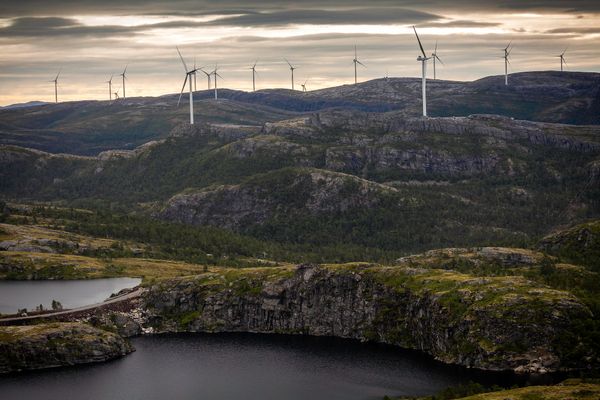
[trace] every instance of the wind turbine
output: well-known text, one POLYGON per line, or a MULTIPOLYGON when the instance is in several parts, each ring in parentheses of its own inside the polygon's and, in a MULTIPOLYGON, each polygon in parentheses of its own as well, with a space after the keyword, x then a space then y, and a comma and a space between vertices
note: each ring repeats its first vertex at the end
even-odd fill
POLYGON ((199 69, 196 66, 196 57, 194 57, 194 75, 193 73, 194 81, 194 91, 198 90, 197 89, 196 80, 196 71, 199 69))
POLYGON ((249 68, 252 70, 252 77, 253 87, 253 91, 255 91, 255 80, 256 70, 257 60, 252 67, 249 68))
POLYGON ((560 58, 560 62, 561 72, 563 72, 563 64, 566 65, 567 65, 566 61, 564 57, 565 52, 566 54, 567 48, 565 48, 565 50, 561 53, 562 54, 555 56, 560 58))
POLYGON ((444 65, 443 61, 438 57, 437 52, 438 42, 436 41, 434 52, 432 53, 431 57, 433 60, 433 64, 434 80, 436 80, 436 59, 443 65, 444 65))
POLYGON ((122 74, 119 75, 122 77, 122 78, 123 96, 121 97, 126 98, 125 82, 126 80, 126 72, 128 65, 126 65, 124 70, 122 74))
POLYGON ((420 61, 422 64, 422 96, 423 112, 423 116, 426 117, 427 115, 426 91, 426 79, 427 61, 432 57, 427 57, 419 37, 416 30, 415 26, 412 27, 414 31, 422 54, 417 57, 417 61, 420 61))
POLYGON ((505 84, 507 87, 508 83, 508 65, 510 64, 509 60, 509 56, 512 49, 511 45, 512 41, 510 41, 508 45, 503 49, 504 53, 503 58, 504 58, 505 70, 505 84))
POLYGON ((54 82, 55 94, 55 103, 58 103, 57 92, 58 79, 60 75, 61 71, 61 69, 60 68, 54 80, 48 81, 50 82, 54 82))
POLYGON ((291 76, 292 90, 294 90, 294 70, 298 68, 293 66, 292 65, 288 60, 284 58, 285 62, 286 61, 290 68, 291 72, 291 76))
POLYGON ((207 84, 208 82, 207 89, 210 90, 211 88, 211 74, 213 73, 206 72, 203 68, 199 68, 200 71, 204 73, 207 77, 207 84))
POLYGON ((308 91, 306 89, 306 84, 308 80, 307 78, 303 84, 301 84, 302 90, 304 92, 308 91))
POLYGON ((217 77, 223 78, 222 77, 218 72, 218 64, 216 64, 214 69, 211 74, 214 76, 214 90, 215 100, 219 99, 218 98, 217 77))
POLYGON ((192 125, 194 124, 193 101, 193 97, 192 76, 196 74, 196 69, 189 70, 177 46, 176 48, 184 68, 186 74, 184 82, 182 87, 177 105, 179 106, 184 89, 185 91, 185 86, 189 78, 189 93, 190 115, 190 124, 192 125))
POLYGON ((355 85, 357 84, 357 64, 359 64, 364 67, 366 68, 366 67, 363 63, 358 60, 357 55, 357 49, 355 44, 355 55, 353 61, 354 65, 354 69, 355 85))
POLYGON ((115 92, 114 91, 115 100, 118 100, 119 99, 119 95, 118 95, 120 88, 115 92))
POLYGON ((109 91, 109 100, 112 100, 112 80, 114 76, 115 75, 111 75, 111 78, 105 83, 108 83, 109 91))

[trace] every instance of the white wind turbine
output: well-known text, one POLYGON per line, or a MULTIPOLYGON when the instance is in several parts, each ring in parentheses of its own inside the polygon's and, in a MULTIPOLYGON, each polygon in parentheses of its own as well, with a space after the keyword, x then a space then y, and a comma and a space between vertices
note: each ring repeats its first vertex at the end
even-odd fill
POLYGON ((306 92, 307 91, 306 86, 308 80, 307 78, 303 84, 301 84, 302 90, 304 92, 306 92))
POLYGON ((355 52, 354 60, 353 58, 354 67, 354 71, 355 85, 357 84, 357 64, 359 64, 364 67, 366 68, 366 67, 363 63, 358 60, 357 55, 357 48, 355 44, 354 48, 355 52))
POLYGON ((436 41, 434 52, 432 53, 431 57, 433 60, 433 64, 434 80, 436 80, 436 59, 443 65, 444 65, 443 61, 438 57, 437 52, 438 42, 436 41))
POLYGON ((55 96, 55 103, 58 103, 57 93, 58 79, 60 75, 61 71, 61 69, 60 68, 54 80, 48 81, 50 82, 54 82, 55 96))
POLYGON ((216 63, 215 68, 211 73, 214 77, 214 95, 216 101, 218 98, 218 81, 217 77, 223 78, 218 72, 218 63, 217 65, 216 63))
POLYGON ((196 74, 196 69, 189 70, 177 46, 176 48, 184 68, 186 74, 184 82, 182 87, 177 105, 179 106, 184 89, 185 91, 185 86, 189 79, 189 93, 190 115, 190 124, 193 125, 194 123, 193 100, 193 87, 192 76, 196 74))
POLYGON ((211 88, 211 77, 212 73, 206 72, 203 68, 199 68, 199 70, 205 74, 207 78, 207 90, 210 90, 211 88))
POLYGON ((512 50, 511 43, 512 45, 512 41, 510 41, 508 45, 503 49, 504 53, 503 57, 504 61, 505 69, 505 84, 507 87, 508 83, 508 67, 510 63, 509 61, 509 57, 512 50))
POLYGON ((114 76, 115 75, 111 75, 111 78, 107 81, 104 83, 108 83, 109 99, 110 100, 112 100, 112 93, 113 95, 112 88, 112 80, 114 76))
POLYGON ((291 76, 292 90, 294 90, 294 70, 298 68, 293 66, 292 65, 288 60, 284 58, 284 59, 289 66, 291 71, 291 76))
POLYGON ((253 91, 255 91, 255 80, 256 70, 257 60, 252 67, 249 68, 252 70, 252 75, 253 91))
POLYGON ((563 64, 566 66, 567 65, 566 61, 564 57, 564 55, 566 52, 568 48, 565 48, 565 49, 561 54, 556 56, 556 57, 560 58, 560 62, 561 72, 563 72, 564 71, 563 64))
POLYGON ((124 69, 123 73, 120 74, 120 75, 122 78, 123 98, 126 98, 125 82, 126 80, 126 73, 128 65, 126 65, 124 69))
POLYGON ((432 57, 427 57, 420 40, 415 27, 413 26, 414 31, 422 54, 417 57, 417 61, 420 61, 422 64, 422 96, 423 112, 423 116, 426 117, 427 115, 426 89, 426 83, 427 61, 432 57))

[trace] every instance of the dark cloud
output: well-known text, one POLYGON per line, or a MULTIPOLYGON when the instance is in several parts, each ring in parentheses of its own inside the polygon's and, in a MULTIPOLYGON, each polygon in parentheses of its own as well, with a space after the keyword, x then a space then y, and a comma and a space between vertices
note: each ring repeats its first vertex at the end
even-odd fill
POLYGON ((74 19, 54 17, 25 17, 21 18, 16 18, 12 20, 10 25, 0 29, 0 37, 45 37, 68 36, 107 36, 134 32, 134 28, 122 26, 111 26, 107 25, 101 26, 84 26, 74 19))
POLYGON ((488 27, 499 26, 499 23, 485 22, 465 20, 453 20, 455 21, 443 22, 428 22, 420 26, 425 27, 429 27, 442 28, 446 27, 451 28, 449 27, 457 28, 484 27, 488 27))
POLYGON ((299 9, 269 12, 262 12, 222 18, 211 22, 212 25, 247 26, 280 26, 292 24, 365 24, 418 23, 426 21, 432 21, 441 19, 441 16, 425 12, 398 8, 363 8, 347 10, 323 10, 299 9))
POLYGON ((600 34, 600 25, 595 27, 581 27, 559 28, 546 31, 546 33, 555 34, 580 34, 578 35, 585 34, 600 34))
POLYGON ((0 16, 8 17, 23 16, 58 16, 82 14, 97 14, 196 15, 229 14, 241 11, 245 14, 252 12, 265 13, 289 11, 304 9, 318 9, 334 11, 347 10, 354 7, 365 8, 368 3, 368 8, 405 8, 422 10, 436 14, 451 10, 464 10, 473 12, 494 10, 515 11, 561 11, 577 13, 600 12, 600 1, 596 0, 479 0, 475 2, 468 0, 371 0, 367 3, 363 0, 304 0, 300 2, 288 2, 280 0, 262 0, 254 2, 238 0, 51 0, 38 0, 16 1, 5 0, 0 5, 0 16))

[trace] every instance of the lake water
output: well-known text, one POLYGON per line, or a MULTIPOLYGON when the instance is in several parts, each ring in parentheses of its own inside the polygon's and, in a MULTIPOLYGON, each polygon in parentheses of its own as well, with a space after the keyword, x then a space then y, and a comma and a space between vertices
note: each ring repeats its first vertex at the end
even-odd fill
POLYGON ((46 308, 50 310, 52 300, 57 300, 66 308, 71 308, 98 303, 109 297, 112 293, 116 293, 122 289, 136 286, 142 281, 137 278, 109 278, 109 279, 33 281, 0 281, 0 313, 16 313, 19 308, 26 308, 31 311, 41 304, 46 308))
POLYGON ((0 397, 4 400, 53 399, 102 400, 108 399, 181 400, 193 399, 214 400, 363 400, 380 399, 385 395, 431 395, 443 388, 471 380, 490 385, 494 383, 510 385, 516 382, 513 375, 485 373, 444 365, 418 353, 387 346, 340 339, 276 335, 244 334, 180 334, 147 336, 131 339, 137 351, 130 355, 108 363, 0 376, 0 397))

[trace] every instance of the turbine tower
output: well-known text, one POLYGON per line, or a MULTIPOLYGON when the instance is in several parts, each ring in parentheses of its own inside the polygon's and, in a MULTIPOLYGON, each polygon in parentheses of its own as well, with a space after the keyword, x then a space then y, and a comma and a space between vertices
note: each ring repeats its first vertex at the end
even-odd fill
POLYGON ((186 74, 184 82, 182 87, 177 105, 179 106, 183 92, 185 89, 186 84, 189 79, 189 93, 190 115, 190 124, 192 125, 194 124, 193 101, 193 87, 192 76, 196 74, 196 69, 189 70, 177 46, 176 48, 184 68, 186 74))
POLYGON ((291 76, 292 90, 294 90, 294 70, 298 68, 293 66, 292 65, 288 60, 284 58, 285 62, 286 61, 290 68, 291 72, 291 76))
POLYGON ((357 49, 356 45, 354 46, 355 50, 355 55, 353 60, 354 66, 354 70, 355 86, 357 83, 357 64, 359 64, 364 67, 366 68, 366 67, 363 63, 358 60, 357 55, 357 49))
POLYGON ((60 75, 61 71, 60 68, 54 80, 48 81, 50 82, 54 82, 55 96, 55 103, 58 103, 57 93, 58 79, 60 75))
POLYGON ((221 75, 218 72, 218 64, 216 64, 214 69, 211 74, 214 76, 214 96, 216 101, 218 98, 218 86, 217 77, 219 77, 223 79, 221 75))
POLYGON ((556 57, 560 58, 560 62, 561 72, 563 72, 564 71, 563 64, 566 66, 567 65, 566 61, 564 57, 565 52, 566 54, 567 49, 567 47, 561 54, 556 56, 556 57))
POLYGON ((504 53, 503 58, 504 58, 505 70, 505 84, 507 87, 508 83, 508 65, 510 64, 509 59, 510 53, 512 49, 511 45, 512 41, 503 49, 504 53))
POLYGON ((206 72, 203 68, 199 68, 200 71, 204 73, 207 77, 207 90, 210 90, 211 88, 211 77, 212 73, 206 72))
POLYGON ((437 52, 438 42, 436 41, 434 52, 432 53, 431 57, 433 60, 433 64, 434 80, 436 80, 436 59, 443 65, 444 65, 443 61, 438 57, 437 52))
POLYGON ((252 70, 252 75, 253 91, 255 91, 255 80, 256 70, 257 60, 252 67, 249 68, 252 70))
POLYGON ((112 93, 113 95, 112 88, 112 80, 114 76, 115 75, 111 75, 111 78, 105 83, 108 83, 109 99, 110 100, 112 100, 112 93))
POLYGON ((122 74, 119 75, 122 77, 122 78, 123 98, 126 98, 125 82, 126 80, 126 72, 128 65, 126 65, 124 70, 122 74))
POLYGON ((427 115, 426 90, 426 81, 427 61, 432 57, 427 57, 415 27, 413 26, 414 31, 422 54, 417 57, 417 61, 420 61, 422 64, 422 94, 423 116, 426 117, 427 115))

